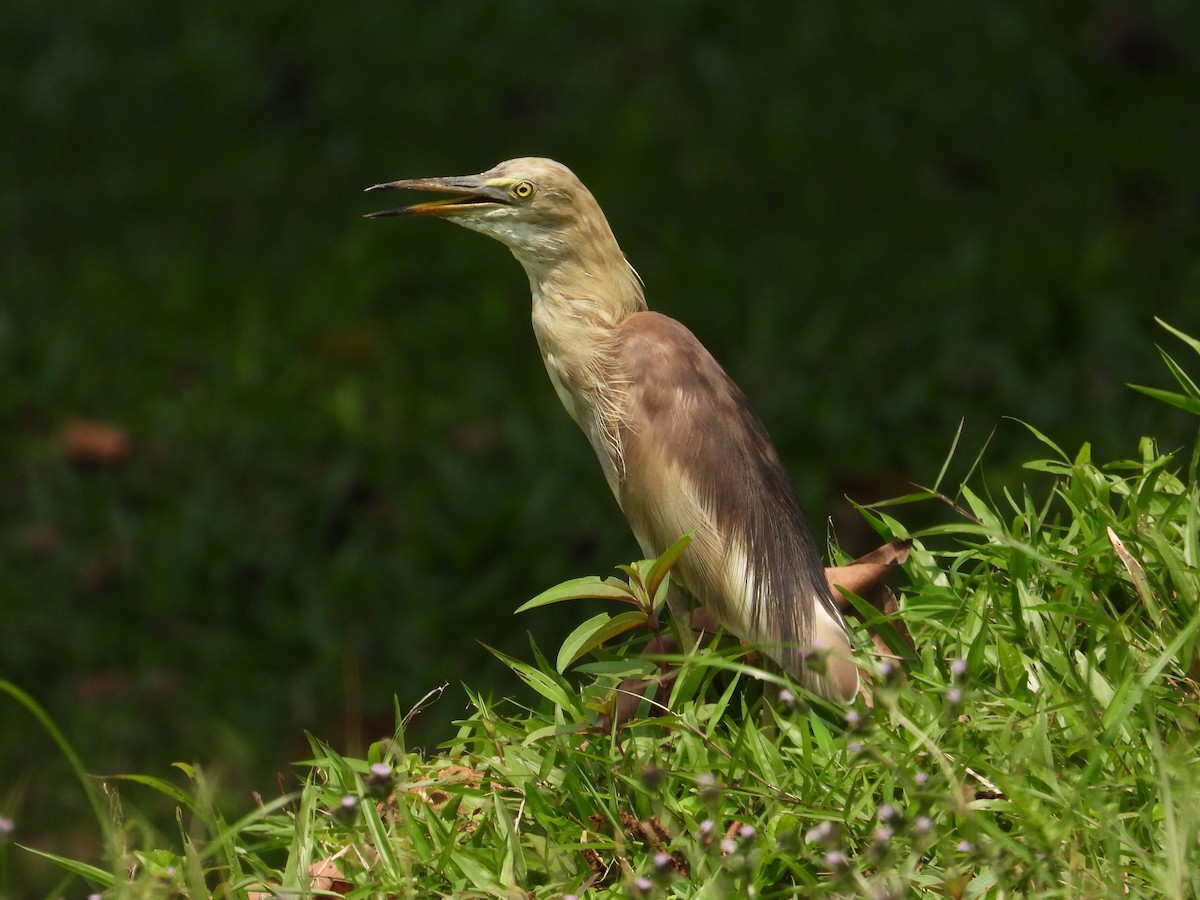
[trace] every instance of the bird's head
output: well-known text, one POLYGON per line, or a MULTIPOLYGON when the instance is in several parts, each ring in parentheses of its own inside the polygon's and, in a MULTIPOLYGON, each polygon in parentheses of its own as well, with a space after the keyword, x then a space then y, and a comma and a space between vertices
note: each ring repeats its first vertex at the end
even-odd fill
POLYGON ((488 235, 507 245, 524 262, 551 262, 561 254, 581 251, 587 243, 615 241, 602 212, 589 191, 566 166, 546 158, 523 158, 506 161, 479 175, 407 179, 374 185, 366 190, 405 190, 435 192, 450 196, 368 214, 367 218, 434 216, 488 235))

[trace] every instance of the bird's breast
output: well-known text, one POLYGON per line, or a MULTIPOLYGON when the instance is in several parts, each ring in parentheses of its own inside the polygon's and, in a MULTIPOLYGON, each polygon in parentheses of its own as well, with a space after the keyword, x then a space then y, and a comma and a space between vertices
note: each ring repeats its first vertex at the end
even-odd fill
POLYGON ((534 331, 547 372, 555 392, 566 411, 586 435, 601 465, 610 488, 616 495, 624 473, 619 425, 624 415, 624 396, 614 381, 611 365, 612 328, 591 312, 591 308, 583 301, 549 302, 535 294, 533 313, 534 331))
POLYGON ((577 401, 578 389, 578 380, 553 352, 543 352, 543 358, 548 375, 557 396, 564 407, 573 420, 582 427, 585 427, 577 401))

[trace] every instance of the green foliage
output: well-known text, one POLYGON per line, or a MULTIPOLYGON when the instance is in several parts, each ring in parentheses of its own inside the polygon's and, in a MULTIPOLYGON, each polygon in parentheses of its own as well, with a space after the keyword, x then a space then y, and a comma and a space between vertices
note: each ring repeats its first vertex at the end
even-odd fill
POLYGON ((673 544, 656 560, 647 560, 620 567, 629 579, 626 583, 614 578, 586 577, 563 583, 540 594, 518 608, 517 613, 564 601, 599 599, 634 605, 637 610, 613 616, 601 613, 581 624, 562 642, 555 667, 560 673, 584 656, 613 638, 633 629, 647 626, 652 633, 658 634, 658 615, 666 601, 669 585, 669 571, 695 536, 694 529, 673 544))
MULTIPOLYGON (((960 421, 972 446, 1004 415, 1019 415, 1073 448, 1086 439, 1107 460, 1150 433, 1167 449, 1187 440, 1182 411, 1140 401, 1122 382, 1151 383, 1153 313, 1194 334, 1200 307, 1200 132, 1195 111, 1200 18, 1188 0, 1135 4, 656 4, 484 2, 319 5, 5 0, 0 56, 0 229, 6 238, 0 288, 0 675, 32 691, 61 731, 99 771, 152 771, 160 759, 197 759, 236 798, 270 783, 305 727, 353 755, 389 720, 393 693, 406 705, 442 680, 482 684, 502 669, 477 638, 522 659, 528 628, 544 648, 590 614, 562 606, 512 621, 505 601, 636 552, 585 442, 561 411, 536 356, 523 277, 504 249, 446 226, 363 222, 363 186, 394 176, 477 171, 504 157, 541 152, 569 162, 596 193, 656 307, 686 322, 738 380, 763 416, 816 523, 840 515, 842 494, 864 503, 922 478, 960 421), (71 463, 57 441, 62 421, 79 414, 115 424, 133 440, 129 459, 108 469, 71 463)), ((0 809, 65 854, 96 830, 72 811, 77 788, 65 761, 47 775, 45 736, 26 735, 27 710, 0 703, 0 782, 0 809)), ((1031 440, 1022 428, 1001 426, 988 454, 991 477, 1009 483, 1031 440)), ((428 747, 447 735, 444 720, 426 715, 409 724, 408 740, 428 747)))
MULTIPOLYGON (((864 650, 861 663, 873 673, 872 702, 835 710, 787 683, 773 704, 762 701, 760 683, 781 680, 709 647, 675 659, 682 671, 656 716, 606 725, 595 699, 628 673, 646 671, 636 640, 602 645, 596 638, 619 630, 592 622, 567 638, 554 665, 534 646, 530 662, 498 654, 534 691, 532 705, 493 701, 467 689, 469 710, 439 754, 428 758, 406 749, 403 726, 360 759, 348 759, 313 738, 305 786, 229 824, 213 809, 201 772, 185 766, 192 790, 146 776, 125 778, 180 805, 181 834, 170 851, 156 834, 133 847, 134 827, 114 813, 110 869, 58 857, 63 869, 116 897, 330 891, 352 897, 731 897, 900 896, 1192 897, 1200 890, 1200 508, 1199 451, 1183 463, 1145 438, 1136 458, 1097 465, 1086 445, 1072 456, 1035 431, 1053 455, 1026 465, 1035 483, 996 496, 964 484, 953 497, 931 490, 920 499, 953 504, 960 522, 908 536, 891 503, 864 510, 880 535, 913 538, 901 611, 918 650, 902 664, 864 650), (562 672, 586 647, 593 660, 578 669, 600 676, 582 687, 562 672)), ((641 625, 649 625, 684 540, 660 559, 622 567, 627 579, 581 579, 553 588, 521 608, 599 596, 634 605, 641 625)), ((1191 379, 1170 367, 1185 392, 1191 379)))
MULTIPOLYGON (((1184 390, 1183 394, 1137 385, 1131 386, 1140 392, 1196 415, 1200 415, 1200 388, 1192 378, 1175 362, 1173 358, 1160 348, 1160 354, 1175 379, 1184 390)), ((1200 342, 1167 324, 1160 319, 1156 319, 1160 324, 1174 335, 1184 341, 1200 355, 1200 342)))

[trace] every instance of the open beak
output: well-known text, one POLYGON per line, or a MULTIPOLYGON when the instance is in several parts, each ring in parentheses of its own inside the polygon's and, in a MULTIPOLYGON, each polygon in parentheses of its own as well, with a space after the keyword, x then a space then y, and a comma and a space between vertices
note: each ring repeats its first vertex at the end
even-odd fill
POLYGON ((431 216, 448 217, 507 205, 505 191, 491 186, 481 176, 458 176, 456 177, 423 178, 395 181, 371 186, 365 191, 388 190, 411 190, 444 193, 454 195, 446 198, 365 214, 367 218, 398 216, 431 216))

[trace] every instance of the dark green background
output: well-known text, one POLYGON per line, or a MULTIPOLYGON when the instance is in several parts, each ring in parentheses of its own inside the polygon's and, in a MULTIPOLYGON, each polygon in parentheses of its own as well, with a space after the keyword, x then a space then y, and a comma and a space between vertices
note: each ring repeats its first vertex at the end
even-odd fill
MULTIPOLYGON (((1128 391, 1126 381, 1164 384, 1153 316, 1200 332, 1200 20, 1192 3, 339 3, 8 2, 0 26, 0 234, 0 670, 46 705, 93 770, 168 773, 173 759, 205 763, 222 785, 271 791, 275 769, 304 754, 303 727, 348 749, 389 731, 393 694, 404 709, 445 680, 452 686, 417 734, 437 741, 464 703, 457 681, 511 691, 481 640, 521 653, 530 627, 551 647, 580 613, 509 615, 530 594, 568 577, 605 571, 638 555, 585 442, 556 403, 529 331, 526 278, 502 246, 440 223, 361 220, 381 200, 361 188, 391 178, 477 172, 513 155, 550 155, 570 165, 597 195, 656 308, 686 321, 749 393, 775 437, 822 537, 843 493, 868 500, 934 480, 960 420, 966 420, 959 475, 996 427, 985 467, 994 483, 1012 483, 1019 460, 1042 451, 1008 415, 1027 420, 1072 449, 1090 439, 1100 460, 1131 455, 1144 432, 1174 447, 1189 438, 1187 418, 1128 391), (116 468, 80 468, 66 460, 55 436, 65 419, 82 414, 128 429, 135 452, 116 468)), ((0 701, 0 811, 53 847, 31 822, 58 821, 59 849, 90 826, 45 737, 13 702, 0 701)), ((848 524, 839 536, 856 550, 866 539, 848 524)))

